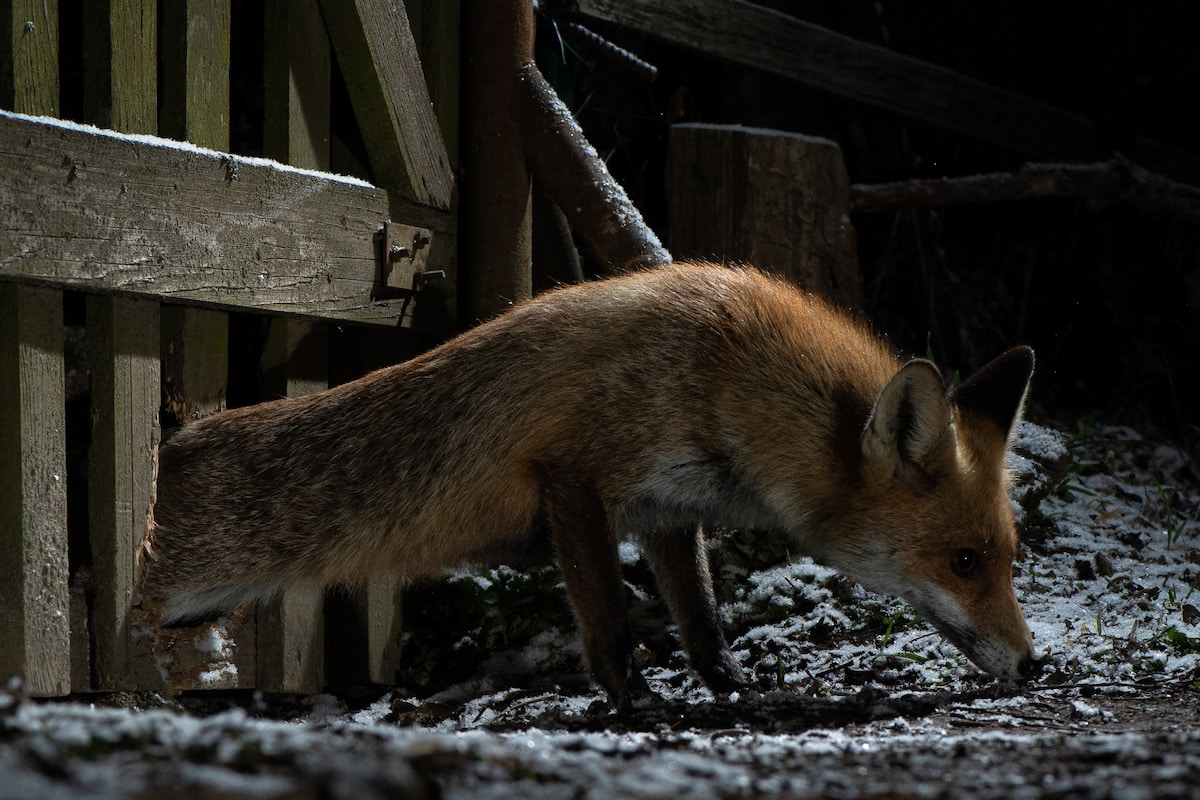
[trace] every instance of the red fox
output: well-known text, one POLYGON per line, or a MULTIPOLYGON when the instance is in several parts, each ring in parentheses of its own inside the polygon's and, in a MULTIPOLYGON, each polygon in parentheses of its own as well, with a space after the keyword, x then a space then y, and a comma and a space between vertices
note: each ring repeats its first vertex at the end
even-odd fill
POLYGON ((590 670, 616 706, 646 688, 634 663, 618 556, 619 536, 637 539, 656 577, 693 669, 717 693, 735 690, 747 681, 721 630, 701 531, 710 527, 775 529, 788 535, 801 549, 873 590, 900 595, 986 672, 1016 678, 1036 664, 1030 633, 1015 596, 1011 573, 1018 538, 1008 498, 1005 452, 1026 395, 1035 357, 1028 347, 1014 347, 947 395, 938 368, 924 359, 902 362, 866 327, 811 295, 750 268, 680 264, 550 291, 408 362, 313 395, 232 410, 186 425, 162 446, 143 594, 165 600, 166 624, 270 596, 288 585, 356 583, 383 571, 411 582, 469 562, 494 562, 550 541, 579 624, 590 670))

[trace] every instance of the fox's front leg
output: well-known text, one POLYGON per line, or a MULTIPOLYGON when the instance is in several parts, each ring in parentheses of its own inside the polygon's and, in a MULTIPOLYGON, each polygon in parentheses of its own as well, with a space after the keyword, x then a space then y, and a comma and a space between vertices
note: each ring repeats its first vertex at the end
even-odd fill
POLYGON ((691 665, 713 692, 730 692, 746 686, 748 682, 745 673, 732 654, 721 629, 720 618, 701 530, 697 527, 689 530, 656 531, 641 538, 642 547, 677 626, 691 665))
POLYGON ((632 658, 632 641, 625 600, 616 536, 611 529, 601 500, 590 488, 559 479, 544 471, 542 477, 542 495, 543 509, 567 592, 581 631, 586 657, 593 677, 606 691, 613 707, 623 710, 628 709, 635 694, 649 691, 632 658))

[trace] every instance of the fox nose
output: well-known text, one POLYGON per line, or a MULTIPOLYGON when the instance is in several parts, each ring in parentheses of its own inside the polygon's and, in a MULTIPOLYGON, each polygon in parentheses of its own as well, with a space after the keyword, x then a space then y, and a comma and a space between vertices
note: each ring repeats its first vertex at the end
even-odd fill
POLYGON ((1042 671, 1044 667, 1044 662, 1040 659, 1031 651, 1018 664, 1017 671, 1020 678, 1027 680, 1037 677, 1042 671))

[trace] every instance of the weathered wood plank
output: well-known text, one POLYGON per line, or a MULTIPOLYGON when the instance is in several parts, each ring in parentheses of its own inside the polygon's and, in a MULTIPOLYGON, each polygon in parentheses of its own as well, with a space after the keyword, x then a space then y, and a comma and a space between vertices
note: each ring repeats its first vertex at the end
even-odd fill
MULTIPOLYGON (((59 696, 71 690, 70 615, 68 588, 63 300, 61 290, 0 283, 0 582, 0 676, 22 675, 31 694, 59 696)), ((0 30, 7 39, 0 48, 0 104, 17 111, 35 114, 58 114, 58 4, 26 0, 13 0, 0 6, 0 30)), ((7 184, 14 170, 2 169, 0 185, 7 184)), ((7 251, 0 238, 0 252, 7 251)))
MULTIPOLYGON (((237 157, 148 137, 134 137, 0 112, 0 254, 0 280, 13 279, 97 292, 154 295, 169 301, 369 322, 396 323, 402 308, 400 301, 373 301, 371 295, 378 274, 375 236, 390 213, 387 193, 364 182, 293 169, 262 160, 237 157)), ((445 229, 447 217, 430 214, 408 222, 445 229)), ((453 243, 434 235, 433 250, 453 243)))
POLYGON ((1095 126, 1090 120, 922 61, 841 35, 774 10, 739 0, 570 0, 561 4, 583 15, 610 22, 689 48, 799 81, 804 84, 945 129, 957 131, 1013 150, 1046 159, 1089 156, 1095 148, 1095 126))
POLYGON ((849 180, 839 146, 828 140, 775 131, 716 125, 676 125, 671 128, 668 174, 668 203, 671 251, 678 257, 750 263, 786 278, 837 303, 853 307, 861 306, 861 280, 858 270, 856 240, 849 219, 849 180))
POLYGON ((56 116, 59 112, 59 35, 58 4, 39 0, 9 0, 0 5, 0 33, 6 40, 0 48, 0 107, 23 113, 56 116))
POLYGON ((322 9, 371 161, 377 183, 416 203, 444 210, 451 208, 454 185, 453 174, 421 68, 409 20, 401 0, 322 0, 322 9))
POLYGON ((66 523, 66 478, 64 368, 64 339, 62 293, 55 289, 0 283, 0 443, 0 579, 0 676, 21 675, 29 692, 36 695, 63 695, 70 691, 70 617, 68 595, 68 547, 66 523))
POLYGON ((91 379, 92 411, 92 441, 88 455, 89 511, 95 590, 91 621, 95 647, 95 689, 141 688, 130 683, 131 606, 136 578, 137 552, 148 530, 154 491, 154 460, 159 434, 159 304, 153 300, 119 297, 89 296, 87 309, 88 363, 91 379))

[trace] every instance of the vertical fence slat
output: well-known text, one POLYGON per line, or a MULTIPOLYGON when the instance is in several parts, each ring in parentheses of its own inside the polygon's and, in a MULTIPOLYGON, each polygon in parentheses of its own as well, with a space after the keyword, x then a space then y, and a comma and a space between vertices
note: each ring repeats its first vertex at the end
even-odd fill
MULTIPOLYGON (((324 685, 324 590, 318 586, 300 586, 288 589, 279 597, 260 605, 257 614, 257 687, 265 691, 311 693, 320 691, 324 685)), ((264 388, 271 393, 295 397, 321 390, 328 385, 328 331, 324 325, 280 318, 272 320, 263 355, 264 388)))
MULTIPOLYGON (((22 674, 31 694, 60 695, 70 690, 70 637, 66 513, 64 358, 62 291, 0 283, 0 448, 0 642, 0 676, 22 674)), ((37 0, 15 0, 0 7, 5 15, 0 27, 10 38, 0 49, 0 104, 16 112, 57 116, 59 109, 58 5, 37 0)))
POLYGON ((130 645, 130 612, 135 579, 136 553, 147 530, 153 494, 153 459, 158 437, 159 383, 159 307, 157 301, 89 296, 87 311, 88 358, 92 384, 92 441, 88 456, 89 503, 92 554, 96 589, 91 621, 95 645, 95 682, 99 689, 142 688, 131 684, 130 645))
POLYGON ((0 5, 0 13, 7 15, 0 22, 0 30, 7 34, 8 41, 0 48, 0 107, 22 113, 59 116, 59 36, 58 3, 39 0, 11 0, 0 5))
MULTIPOLYGON (((328 169, 330 165, 330 112, 331 54, 318 0, 267 0, 264 6, 264 153, 269 157, 304 168, 328 169)), ((322 587, 297 587, 286 590, 280 597, 259 606, 257 616, 257 685, 262 690, 307 693, 320 691, 324 684, 324 593, 322 587)), ((272 395, 296 397, 328 387, 328 329, 324 326, 297 320, 272 319, 263 355, 264 390, 272 395)))
POLYGON ((87 122, 102 127, 133 133, 157 133, 157 81, 157 2, 153 0, 89 0, 84 9, 84 115, 87 122))
POLYGON ((31 695, 63 695, 70 691, 70 619, 68 603, 68 548, 66 522, 66 483, 63 308, 61 291, 3 282, 0 286, 0 443, 0 590, 0 678, 21 674, 31 695))
MULTIPOLYGON (((230 101, 229 88, 231 16, 231 0, 175 0, 160 5, 161 89, 159 134, 223 151, 229 147, 230 101)), ((164 307, 161 316, 162 375, 167 391, 167 408, 182 419, 192 419, 224 409, 228 376, 228 314, 202 309, 164 307)), ((202 684, 210 688, 235 688, 254 684, 256 637, 253 615, 231 614, 210 631, 212 624, 200 627, 195 636, 209 635, 236 643, 230 662, 222 667, 220 677, 202 684)), ((172 679, 179 688, 192 688, 188 683, 205 672, 200 665, 177 659, 172 679)), ((176 630, 168 635, 177 654, 188 650, 186 633, 176 630)), ((228 648, 222 647, 218 658, 225 659, 228 648)))
MULTIPOLYGON (((159 310, 158 302, 91 295, 87 306, 88 364, 92 385, 92 441, 88 456, 89 527, 95 586, 90 622, 95 660, 93 679, 96 689, 158 688, 157 672, 150 664, 132 665, 131 605, 136 577, 136 551, 147 529, 153 494, 155 448, 158 442, 160 393, 159 310)), ((90 123, 130 133, 157 133, 157 3, 152 0, 97 0, 85 8, 85 119, 90 123)))
POLYGON ((369 580, 366 591, 368 676, 372 682, 382 684, 395 684, 400 666, 400 641, 402 617, 402 594, 397 581, 389 577, 375 577, 369 580))

